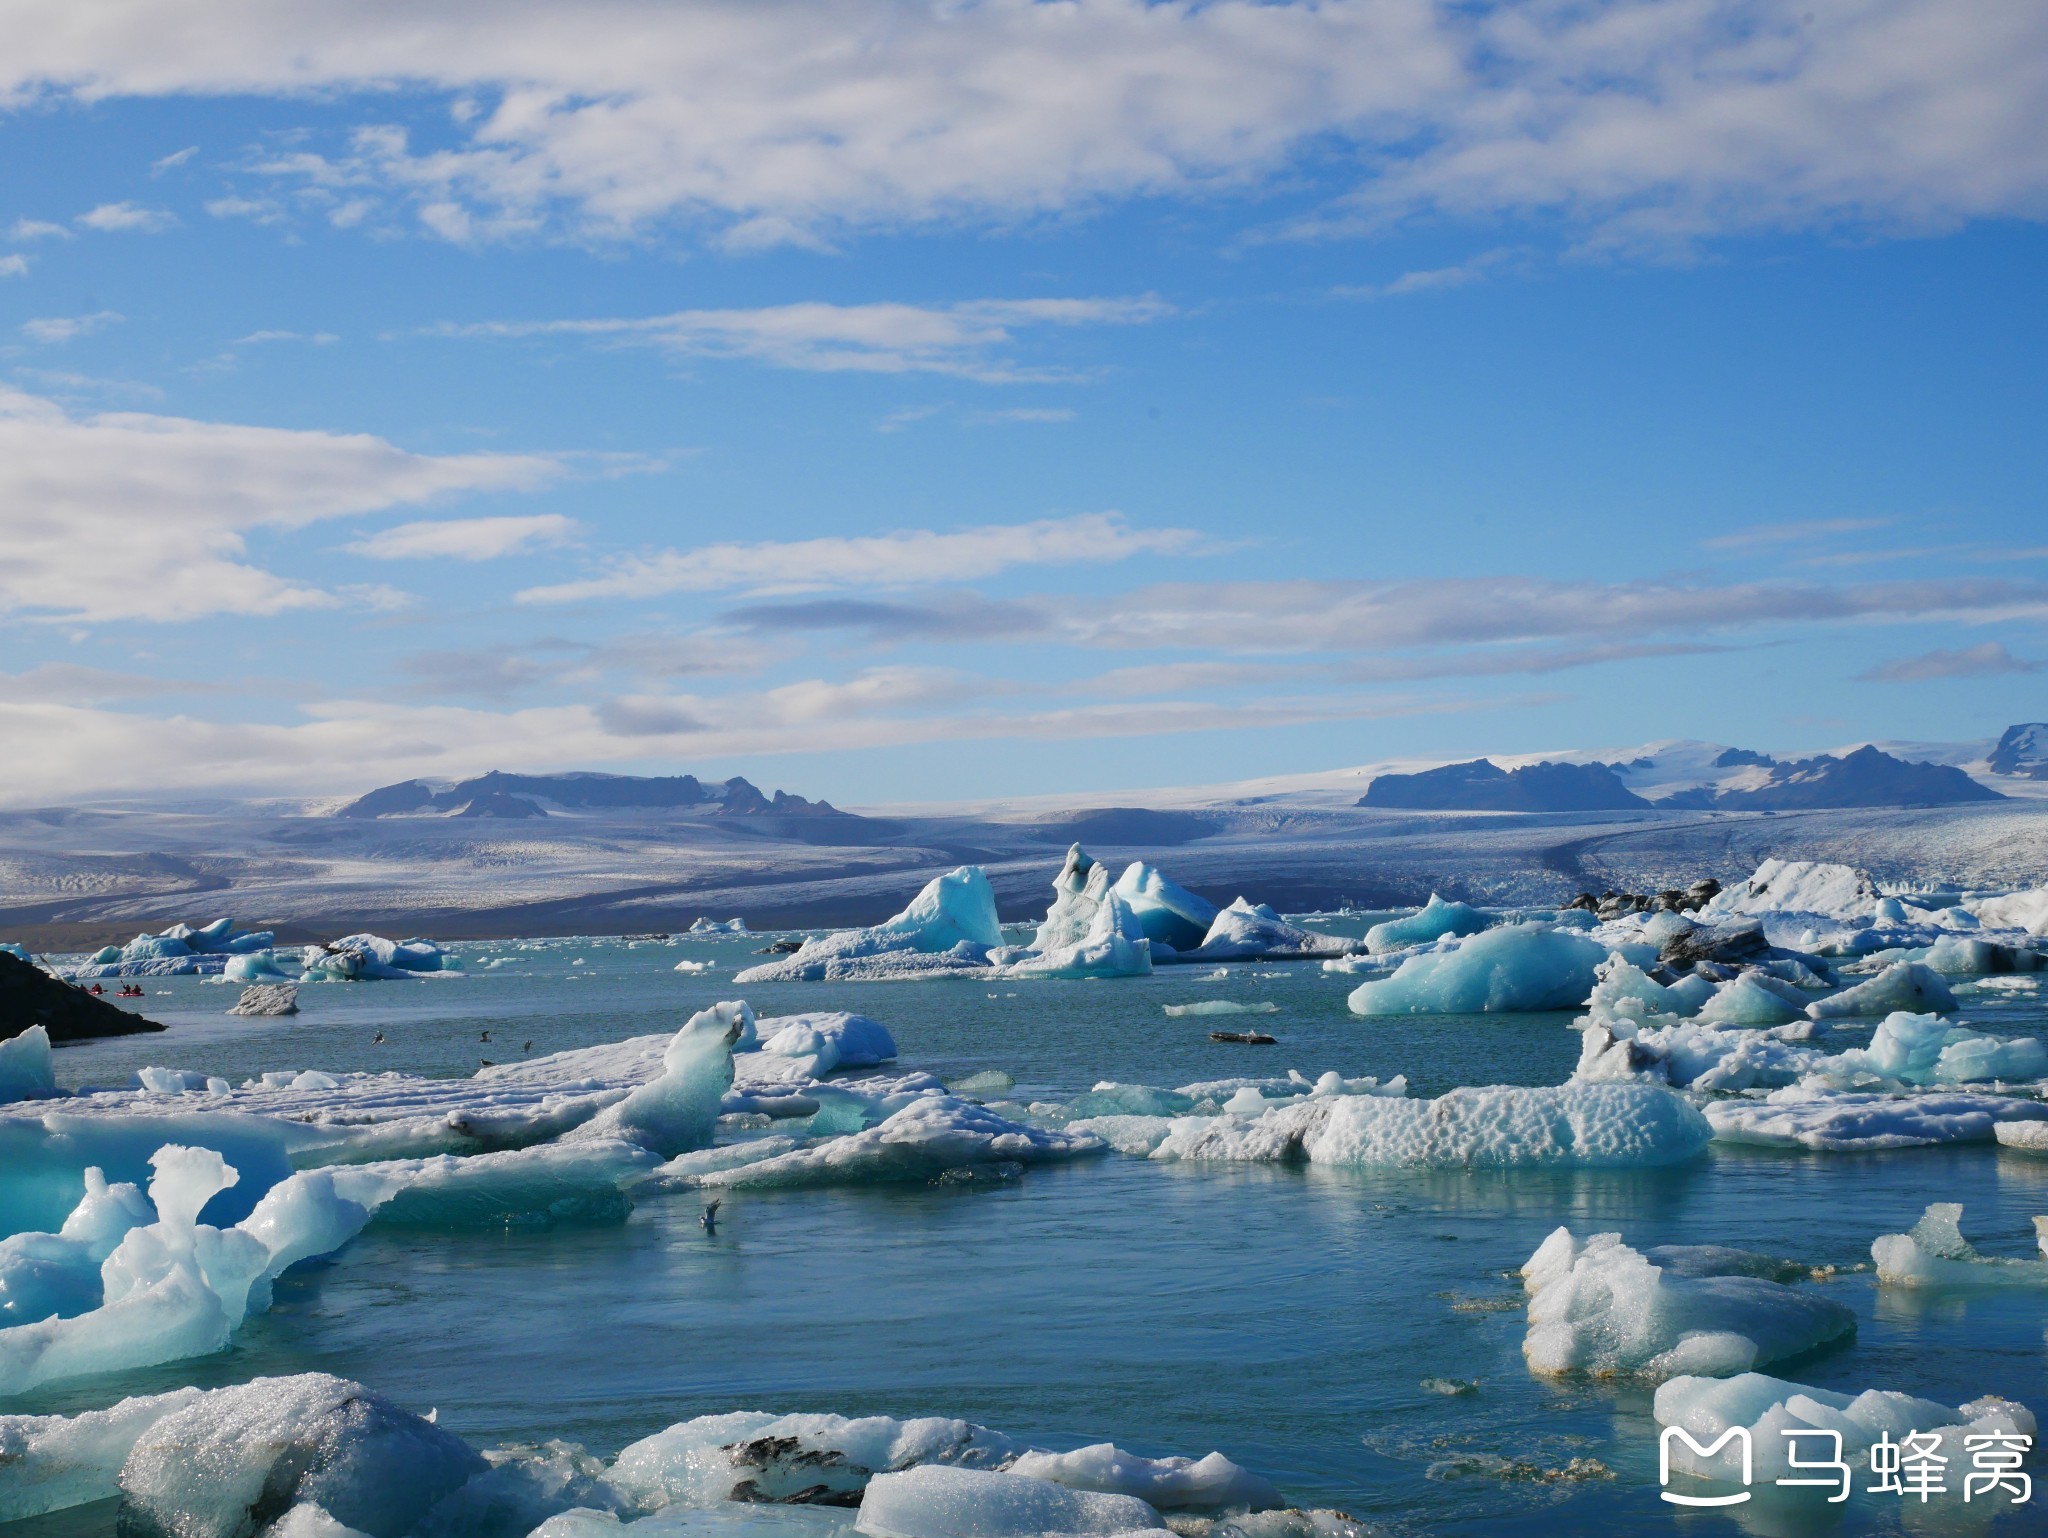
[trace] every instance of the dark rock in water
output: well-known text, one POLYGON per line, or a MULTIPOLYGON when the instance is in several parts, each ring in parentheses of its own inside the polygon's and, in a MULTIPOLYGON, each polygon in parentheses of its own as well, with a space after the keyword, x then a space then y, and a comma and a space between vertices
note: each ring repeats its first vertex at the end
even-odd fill
POLYGON ((36 1025, 44 1026, 53 1044, 164 1030, 164 1026, 121 1008, 59 979, 12 955, 0 951, 0 1039, 9 1039, 36 1025))
POLYGON ((800 950, 805 942, 799 939, 782 938, 771 941, 768 945, 754 950, 753 954, 771 955, 782 954, 792 954, 800 950))
POLYGON ((1581 892, 1565 905, 1566 910, 1590 911, 1605 921, 1640 912, 1696 913, 1721 890, 1720 882, 1710 877, 1694 883, 1686 890, 1666 889, 1654 894, 1627 893, 1610 890, 1596 896, 1590 892, 1581 892))
POLYGON ((1759 923, 1750 922, 1724 927, 1700 926, 1669 938, 1660 949, 1659 960, 1677 968, 1693 967, 1702 962, 1734 966, 1766 959, 1773 950, 1759 923))
POLYGON ((1229 1031, 1213 1031, 1209 1033, 1211 1041, 1226 1043, 1266 1045, 1276 1044, 1277 1038, 1264 1032, 1250 1031, 1237 1032, 1229 1031))

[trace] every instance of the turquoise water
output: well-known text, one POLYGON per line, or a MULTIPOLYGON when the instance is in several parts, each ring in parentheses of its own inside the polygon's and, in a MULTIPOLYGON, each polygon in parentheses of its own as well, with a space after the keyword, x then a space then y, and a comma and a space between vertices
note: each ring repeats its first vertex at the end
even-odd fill
MULTIPOLYGON (((42 1393, 4 1409, 76 1411, 134 1392, 311 1369, 356 1377, 480 1444, 563 1436, 603 1453, 688 1415, 740 1408, 959 1415, 1052 1447, 1107 1440, 1153 1456, 1218 1450, 1277 1481, 1296 1503, 1333 1505, 1399 1533, 1735 1532, 1727 1515, 1678 1514, 1658 1501, 1648 1389, 1535 1379, 1523 1365, 1521 1291, 1511 1274, 1554 1226, 1620 1231, 1631 1244, 1723 1243, 1847 1268, 1866 1264, 1873 1236, 1909 1227, 1929 1200, 1965 1202, 1965 1230, 1998 1254, 2031 1251, 2030 1216, 2048 1210, 2048 1163, 1984 1148, 1827 1155, 1719 1148, 1692 1164, 1650 1172, 1464 1173, 1150 1163, 1113 1155, 992 1185, 731 1192, 716 1237, 702 1233, 690 1195, 644 1197, 622 1224, 442 1234, 375 1226, 332 1260, 293 1273, 225 1355, 42 1393), (1558 1483, 1526 1476, 1594 1458, 1614 1477, 1558 1483), (1477 1392, 1450 1398, 1421 1387, 1427 1377, 1476 1381, 1477 1392)), ((1106 1078, 1166 1085, 1246 1073, 1407 1074, 1415 1094, 1471 1083, 1555 1083, 1569 1074, 1578 1046, 1565 1014, 1361 1021, 1344 1011, 1348 982, 1307 964, 1191 968, 1114 982, 731 985, 755 941, 462 947, 474 970, 464 979, 307 987, 300 1017, 246 1023, 222 1015, 235 991, 189 979, 149 980, 146 1006, 171 1032, 65 1050, 57 1061, 65 1084, 116 1084, 147 1062, 240 1076, 274 1068, 392 1069, 435 1074, 669 1028, 699 1006, 743 991, 762 1015, 847 1007, 885 1021, 911 1067, 953 1077, 995 1067, 1016 1078, 1015 1098, 1063 1098, 1106 1078), (1212 1044, 1207 1031, 1240 1021, 1166 1017, 1161 1005, 1210 998, 1277 1002, 1274 1048, 1212 1044), (704 977, 671 970, 685 956, 719 963, 704 977), (475 971, 478 959, 507 953, 519 966, 475 971)), ((1855 1342, 1771 1370, 1823 1388, 1897 1388, 1951 1404, 1996 1392, 2048 1410, 2043 1360, 2048 1294, 1946 1295, 1917 1304, 1878 1290, 1866 1270, 1827 1285, 1860 1316, 1855 1342)), ((2039 995, 1963 1011, 1967 1022, 2001 1032, 2044 1029, 2039 995)), ((1826 1531, 1898 1531, 1901 1507, 1857 1500, 1826 1531)), ((100 1509, 9 1527, 9 1535, 111 1530, 111 1513, 100 1509)), ((2044 1531, 2038 1503, 1971 1532, 2044 1531)))

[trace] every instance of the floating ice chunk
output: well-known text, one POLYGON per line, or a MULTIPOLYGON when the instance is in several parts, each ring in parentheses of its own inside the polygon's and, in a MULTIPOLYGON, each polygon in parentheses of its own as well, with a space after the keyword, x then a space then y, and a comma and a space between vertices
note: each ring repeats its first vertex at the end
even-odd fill
POLYGON ((1411 914, 1374 925, 1366 931, 1365 944, 1368 952, 1377 955, 1435 941, 1448 935, 1459 936, 1474 934, 1486 929, 1492 921, 1487 915, 1462 902, 1445 902, 1439 895, 1432 893, 1426 904, 1411 914))
POLYGON ((963 866, 931 880, 903 911, 881 925, 809 938, 796 953, 738 973, 737 983, 785 980, 854 980, 984 969, 989 964, 989 951, 1003 944, 993 893, 984 872, 977 866, 963 866))
POLYGON ((1560 1226, 1521 1268, 1529 1299, 1524 1355, 1536 1372, 1661 1378, 1688 1373, 1722 1376, 1798 1354, 1854 1333, 1855 1315, 1846 1306, 1806 1291, 1750 1275, 1685 1276, 1654 1264, 1614 1234, 1601 1234, 1582 1241, 1560 1226))
POLYGON ((1108 1145, 1087 1132, 1047 1130, 1010 1121, 990 1109, 943 1094, 917 1097, 876 1125, 742 1165, 705 1172, 677 1170, 690 1184, 706 1186, 775 1187, 928 1179, 954 1168, 975 1165, 1046 1162, 1102 1152, 1108 1145))
POLYGON ((1273 1014, 1279 1012, 1279 1006, 1271 1001, 1251 1002, 1228 1000, 1210 1000, 1179 1004, 1167 1004, 1162 1006, 1165 1013, 1170 1017, 1235 1015, 1244 1014, 1273 1014))
POLYGON ((1194 955, 1203 960, 1243 960, 1304 957, 1341 954, 1352 949, 1351 942, 1312 932, 1288 922, 1269 906, 1238 897, 1229 907, 1219 911, 1194 955))
POLYGON ((71 1416, 0 1415, 0 1467, 6 1471, 0 1482, 0 1521, 10 1521, 111 1498, 119 1494, 118 1474, 138 1439, 156 1423, 204 1397, 204 1390, 186 1387, 166 1394, 125 1399, 108 1409, 71 1416))
POLYGON ((1564 1009, 1585 1003, 1596 984, 1596 968, 1608 953, 1592 941, 1540 924, 1531 923, 1499 927, 1465 939, 1453 948, 1410 956, 1389 978, 1363 983, 1349 997, 1350 1012, 1360 1015, 1447 1014, 1564 1009))
POLYGON ((1945 977, 2039 972, 2048 960, 2041 952, 2023 946, 2002 944, 1977 938, 1945 936, 1918 953, 1909 953, 1909 959, 1916 959, 1945 977))
POLYGON ((750 933, 742 917, 736 917, 722 921, 712 919, 707 916, 700 916, 691 923, 688 933, 696 935, 725 935, 744 936, 750 933))
POLYGON ((1792 1085, 1825 1057, 1820 1051, 1782 1039, 1784 1029, 1810 1029, 1813 1023, 1767 1031, 1719 1027, 1665 1016, 1650 1016, 1646 1021, 1606 1017, 1596 1012, 1582 1019, 1581 1057, 1572 1077, 1579 1082, 1640 1080, 1707 1092, 1792 1085))
POLYGON ((2000 1121, 1994 1129, 1997 1142, 2002 1146, 2026 1153, 2048 1155, 2048 1121, 2034 1122, 2000 1121))
POLYGON ((1780 1025, 1802 1018, 1806 1014, 1807 1000, 1787 983, 1752 968, 1720 985, 1697 1013, 1703 1023, 1749 1027, 1766 1027, 1780 1025))
POLYGON ((1051 1481, 1071 1489, 1136 1497, 1157 1509, 1264 1510, 1284 1505, 1280 1492, 1267 1480, 1246 1470, 1215 1451, 1198 1460, 1177 1457, 1160 1460, 1144 1459, 1105 1442, 1062 1453, 1027 1451, 1008 1467, 1008 1473, 1051 1481))
POLYGON ((159 1419, 138 1438, 119 1472, 123 1532, 142 1538, 249 1538, 253 1514, 314 1503, 343 1526, 380 1538, 405 1538, 432 1507, 489 1467, 481 1456, 450 1433, 353 1382, 312 1372, 215 1390, 159 1419))
MULTIPOLYGON (((1682 1098, 1662 1088, 1636 1084, 1577 1084, 1532 1088, 1505 1086, 1456 1089, 1435 1100, 1410 1100, 1394 1094, 1391 1083, 1376 1094, 1312 1095, 1253 1116, 1185 1115, 1170 1120, 1149 1152, 1154 1159, 1306 1161, 1334 1165, 1456 1167, 1644 1167, 1677 1162, 1700 1153, 1712 1134, 1701 1114, 1682 1098)), ((1153 1128, 1118 1127, 1119 1144, 1150 1138, 1153 1128)), ((1075 1130, 1095 1130, 1098 1122, 1077 1123, 1075 1130)))
POLYGON ((1944 1092, 1899 1095, 1839 1091, 1803 1084, 1773 1091, 1766 1098, 1714 1101, 1703 1108, 1717 1141, 1840 1151, 1991 1141, 2000 1122, 2048 1120, 2048 1104, 1978 1093, 1944 1092))
POLYGON ((1151 944, 1133 912, 1109 885, 1107 868, 1093 862, 1077 844, 1070 848, 1065 865, 1055 883, 1055 900, 1033 942, 1032 952, 1005 968, 1013 975, 1077 978, 1098 978, 1146 975, 1152 971, 1151 944))
POLYGON ((663 1054, 661 1073, 569 1134, 572 1139, 622 1138, 667 1158, 711 1142, 723 1097, 734 1081, 733 1048, 755 1021, 751 1008, 743 1001, 726 1001, 694 1014, 674 1036, 663 1054))
POLYGON ((0 1326, 11 1326, 78 1314, 97 1306, 102 1296, 101 1267, 130 1229, 151 1222, 155 1215, 139 1188, 131 1183, 110 1184, 98 1167, 85 1171, 86 1193, 58 1233, 20 1232, 0 1240, 0 1326))
POLYGON ((154 1066, 147 1066, 136 1070, 135 1077, 140 1088, 150 1094, 169 1095, 215 1091, 224 1093, 231 1087, 226 1080, 196 1071, 154 1066))
POLYGON ((607 1482, 636 1507, 650 1510, 672 1505, 703 1507, 730 1500, 773 1503, 804 1492, 844 1497, 859 1493, 877 1472, 927 1464, 990 1468, 1012 1459, 1021 1449, 1012 1439, 962 1420, 931 1417, 908 1420, 873 1415, 854 1419, 828 1414, 779 1415, 745 1411, 699 1417, 670 1427, 623 1449, 608 1470, 607 1482))
MULTIPOLYGON (((714 962, 685 959, 675 963, 673 970, 679 973, 695 975, 714 971, 714 962)), ((497 958, 498 961, 506 958, 497 958)))
POLYGON ((1106 1535, 1164 1529, 1158 1514, 1149 1504, 1132 1496, 1072 1490, 1050 1481, 1022 1475, 924 1464, 901 1472, 879 1474, 868 1484, 856 1526, 876 1538, 1030 1538, 1044 1534, 1106 1535))
POLYGON ((1889 965, 1874 978, 1807 1005, 1807 1014, 1814 1019, 1874 1016, 1898 1011, 1948 1013, 1958 1008, 1956 1000, 1943 977, 1922 963, 1900 961, 1889 965))
MULTIPOLYGON (((1588 1012, 1596 1018, 1643 1020, 1650 1016, 1688 1016, 1700 1009, 1699 1000, 1679 996, 1677 989, 1652 979, 1645 971, 1619 956, 1611 956, 1596 967, 1596 983, 1587 1001, 1588 1012)), ((1714 985, 1706 983, 1709 992, 1714 985)))
POLYGON ((1882 1235, 1873 1242, 1871 1251, 1880 1284, 1912 1288, 2032 1287, 2048 1288, 2048 1216, 2034 1219, 2036 1240, 2042 1259, 2013 1259, 1981 1255, 1960 1233, 1961 1204, 1939 1203, 1929 1205, 1916 1227, 1910 1233, 1882 1235))
POLYGON ((253 952, 231 956, 225 964, 221 973, 222 980, 227 983, 256 984, 270 982, 295 982, 303 971, 303 967, 296 970, 287 969, 279 960, 275 951, 265 949, 253 952))
POLYGON ((1939 1437, 1934 1450, 1951 1472, 1947 1492, 1961 1493, 1960 1473, 1974 1466, 1963 1436, 1998 1432, 2033 1438, 2036 1418, 2022 1405, 1989 1396, 1956 1409, 1894 1391, 1868 1390, 1853 1396, 1749 1372, 1723 1379, 1699 1376, 1675 1376, 1657 1388, 1652 1410, 1660 1427, 1682 1427, 1696 1446, 1713 1447, 1729 1429, 1748 1429, 1751 1466, 1742 1469, 1741 1445, 1732 1439, 1709 1456, 1696 1453, 1683 1439, 1671 1438, 1667 1451, 1673 1471, 1734 1484, 1747 1477, 1751 1485, 1798 1477, 1788 1459, 1795 1448, 1804 1466, 1838 1455, 1830 1439, 1787 1437, 1787 1429, 1839 1433, 1839 1457, 1860 1471, 1865 1467, 1867 1450, 1882 1436, 1897 1444, 1914 1431, 1939 1437))
POLYGON ((39 1024, 30 1026, 13 1037, 0 1040, 0 1104, 52 1097, 56 1092, 51 1044, 46 1028, 39 1024))
POLYGON ((1870 876, 1847 865, 1821 862, 1766 859, 1746 882, 1730 884, 1708 901, 1701 913, 1710 918, 1742 914, 1791 913, 1815 915, 1839 921, 1867 918, 1879 896, 1870 876))
POLYGON ((1855 1085, 1865 1074, 1902 1085, 1960 1084, 2005 1079, 2037 1079, 2048 1075, 2048 1048, 2038 1038, 1998 1038, 1950 1024, 1935 1015, 1898 1012, 1881 1021, 1868 1048, 1852 1049, 1815 1064, 1816 1082, 1855 1085))
POLYGON ((1113 889, 1135 917, 1143 934, 1155 943, 1186 952, 1200 947, 1220 912, 1216 905, 1177 885, 1148 863, 1134 862, 1126 867, 1113 889))
POLYGON ((296 982, 256 983, 246 988, 236 1003, 227 1012, 230 1016, 247 1017, 281 1017, 298 1013, 296 982))
POLYGON ((744 1077, 754 1082, 775 1079, 817 1079, 844 1068, 874 1067, 895 1060, 898 1048, 889 1032, 878 1022, 865 1016, 847 1013, 816 1013, 785 1017, 774 1022, 775 1029, 760 1040, 755 1058, 776 1058, 778 1063, 749 1062, 744 1077))

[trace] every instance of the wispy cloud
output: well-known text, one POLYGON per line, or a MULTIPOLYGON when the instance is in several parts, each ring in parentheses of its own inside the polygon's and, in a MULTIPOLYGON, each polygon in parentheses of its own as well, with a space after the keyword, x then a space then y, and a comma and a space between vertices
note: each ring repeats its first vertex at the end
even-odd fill
POLYGON ((194 144, 165 155, 152 162, 151 169, 153 174, 159 174, 184 165, 199 153, 199 146, 194 144))
POLYGON ((1935 650, 1915 656, 1891 660, 1874 666, 1858 676, 1865 681, 1890 682, 1908 682, 2008 674, 2030 674, 2048 671, 2048 661, 2028 659, 2015 656, 2001 643, 1987 642, 1974 647, 1950 650, 1935 650))
POLYGON ((47 344, 58 344, 99 331, 124 319, 123 315, 111 310, 103 310, 89 314, 69 317, 44 317, 30 319, 22 324, 22 333, 34 341, 47 344))
POLYGON ((147 208, 131 202, 123 201, 99 205, 76 218, 75 223, 85 228, 101 232, 160 233, 177 225, 176 217, 166 210, 147 208))
POLYGON ((1383 284, 1345 285, 1332 290, 1333 297, 1355 299, 1385 299, 1455 289, 1485 281, 1506 264, 1527 260, 1528 254, 1523 248, 1503 247, 1483 252, 1463 262, 1440 268, 1409 271, 1383 284))
POLYGON ((1011 525, 993 525, 951 532, 912 530, 882 535, 707 546, 687 551, 665 551, 621 561, 603 575, 584 580, 532 588, 517 595, 524 603, 564 603, 606 598, 647 598, 675 592, 750 589, 764 591, 857 587, 899 587, 975 581, 1014 567, 1110 563, 1139 555, 1191 554, 1202 545, 1202 536, 1185 529, 1136 529, 1111 512, 1011 525))
POLYGON ((753 309, 693 310, 646 318, 484 322, 433 326, 424 334, 460 338, 582 337, 656 347, 675 354, 739 358, 805 371, 949 376, 985 383, 1046 382, 1074 377, 1069 370, 1020 364, 1010 354, 1022 329, 1144 324, 1172 314, 1172 307, 1152 296, 1129 298, 990 300, 931 306, 894 303, 848 305, 808 302, 753 309))
POLYGON ((575 521, 559 513, 411 522, 387 529, 346 544, 345 551, 371 559, 400 561, 445 558, 479 562, 572 542, 579 530, 575 521))
POLYGON ((73 232, 61 224, 25 218, 16 220, 9 229, 8 238, 17 242, 50 239, 75 239, 73 232))
POLYGON ((1888 518, 1838 518, 1832 519, 1784 522, 1749 526, 1701 541, 1702 548, 1713 550, 1738 551, 1818 540, 1841 535, 1874 531, 1891 526, 1896 520, 1888 518))
POLYGON ((28 271, 28 260, 22 255, 15 253, 0 257, 0 277, 24 277, 28 271))

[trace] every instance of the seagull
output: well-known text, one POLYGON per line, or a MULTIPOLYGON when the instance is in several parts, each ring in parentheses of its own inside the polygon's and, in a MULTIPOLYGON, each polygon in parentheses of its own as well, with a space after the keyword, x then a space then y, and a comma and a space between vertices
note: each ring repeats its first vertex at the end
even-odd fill
POLYGON ((722 1202, 715 1199, 707 1205, 699 1220, 707 1234, 716 1234, 717 1214, 722 1202))
POLYGON ((385 1040, 385 1035, 380 1029, 373 1037, 372 1044, 382 1044, 385 1040))
POLYGON ((486 1058, 480 1058, 480 1062, 481 1066, 486 1067, 495 1066, 493 1060, 486 1058))
POLYGON ((522 1045, 522 1052, 530 1052, 534 1044, 530 1039, 522 1045))
POLYGON ((480 1035, 480 1041, 487 1043, 492 1039, 490 1030, 483 1030, 480 1035))

